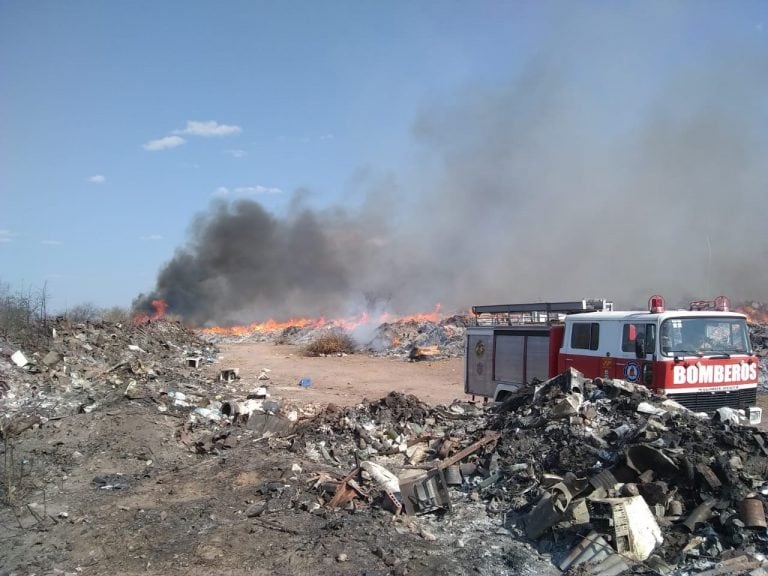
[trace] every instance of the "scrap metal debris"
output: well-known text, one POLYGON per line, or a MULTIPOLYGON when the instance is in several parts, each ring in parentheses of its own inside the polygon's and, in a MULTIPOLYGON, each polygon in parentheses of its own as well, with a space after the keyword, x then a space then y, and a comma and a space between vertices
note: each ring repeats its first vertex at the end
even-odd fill
MULTIPOLYGON (((354 408, 322 415, 303 425, 301 436, 310 454, 321 437, 325 448, 331 446, 342 467, 349 459, 377 462, 397 476, 400 490, 395 495, 407 515, 456 512, 470 494, 486 502, 486 513, 504 518, 503 524, 514 536, 534 542, 537 549, 550 551, 554 561, 562 570, 599 561, 601 573, 619 574, 631 570, 659 571, 659 566, 710 570, 730 554, 763 559, 768 552, 764 503, 767 492, 768 459, 759 447, 766 435, 754 428, 695 414, 638 385, 612 380, 589 380, 572 370, 540 385, 526 389, 503 404, 478 413, 470 420, 456 420, 446 417, 454 411, 431 409, 412 397, 392 393, 384 399, 354 408), (454 477, 450 483, 445 475, 449 469, 454 477), (578 402, 570 401, 578 389, 578 402), (416 446, 423 446, 416 460, 416 446)), ((391 496, 369 481, 364 492, 372 504, 388 510, 391 496)), ((346 486, 324 502, 327 507, 338 508, 361 496, 346 486)))

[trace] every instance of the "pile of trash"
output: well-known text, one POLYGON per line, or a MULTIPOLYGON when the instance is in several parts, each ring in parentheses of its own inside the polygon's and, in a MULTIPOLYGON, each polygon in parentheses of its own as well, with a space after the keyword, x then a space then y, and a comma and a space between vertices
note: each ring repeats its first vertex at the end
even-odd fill
POLYGON ((677 568, 711 569, 719 562, 734 557, 753 568, 761 566, 768 548, 764 500, 768 492, 768 450, 764 433, 744 423, 732 409, 720 409, 712 420, 692 413, 674 402, 652 395, 646 388, 617 380, 586 380, 573 370, 508 400, 499 409, 491 427, 503 433, 498 455, 502 462, 527 464, 526 472, 508 480, 495 496, 511 504, 511 517, 518 520, 528 538, 546 541, 539 544, 556 551, 557 542, 576 541, 572 551, 559 550, 558 565, 563 571, 575 563, 598 563, 605 570, 606 555, 618 556, 610 561, 613 569, 639 561, 655 572, 668 573, 677 568))
POLYGON ((711 419, 693 412, 638 385, 618 380, 588 380, 573 369, 537 387, 523 390, 488 411, 469 403, 456 403, 446 408, 426 406, 413 397, 393 393, 383 399, 353 408, 332 408, 296 429, 308 457, 336 469, 313 476, 312 485, 326 508, 359 511, 372 507, 407 516, 435 515, 435 531, 453 511, 455 530, 462 506, 482 500, 486 514, 511 536, 531 543, 538 552, 545 553, 560 570, 588 569, 590 574, 618 574, 633 571, 667 574, 704 570, 706 574, 740 573, 767 566, 768 534, 764 505, 768 494, 768 438, 732 410, 724 408, 711 419))
POLYGON ((78 412, 89 412, 124 395, 137 398, 146 396, 149 390, 171 390, 180 386, 201 388, 207 381, 199 369, 203 364, 215 363, 218 350, 178 322, 164 320, 139 324, 89 323, 73 323, 61 319, 48 322, 49 336, 30 348, 18 347, 11 342, 0 343, 0 353, 12 362, 0 362, 0 380, 3 384, 0 396, 0 409, 7 415, 18 413, 32 413, 47 418, 78 412))

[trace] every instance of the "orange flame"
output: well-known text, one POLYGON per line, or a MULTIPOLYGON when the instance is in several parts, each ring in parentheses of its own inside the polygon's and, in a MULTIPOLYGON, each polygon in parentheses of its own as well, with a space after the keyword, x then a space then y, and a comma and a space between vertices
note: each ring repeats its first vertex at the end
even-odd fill
POLYGON ((301 328, 322 326, 325 322, 323 318, 316 319, 302 318, 296 318, 281 322, 272 319, 259 323, 253 323, 246 325, 223 327, 218 326, 199 329, 202 334, 212 335, 233 336, 242 336, 254 333, 258 333, 271 332, 285 329, 291 327, 297 327, 301 328))
POLYGON ((151 301, 154 309, 154 314, 141 314, 134 317, 133 320, 134 324, 143 324, 161 319, 165 316, 168 306, 168 305, 164 300, 159 299, 151 301))
POLYGON ((415 314, 406 316, 397 316, 385 313, 372 317, 367 311, 358 315, 345 318, 328 319, 324 317, 316 318, 295 318, 284 321, 279 321, 272 319, 260 323, 256 322, 246 325, 224 327, 220 326, 201 328, 199 332, 206 335, 231 336, 243 336, 256 333, 267 333, 286 329, 290 327, 305 328, 340 328, 349 332, 353 331, 360 326, 376 323, 377 324, 397 322, 422 321, 438 322, 445 317, 440 311, 441 305, 437 304, 432 312, 415 314))
POLYGON ((757 323, 764 324, 768 323, 768 310, 765 305, 760 305, 760 308, 748 305, 744 305, 735 308, 736 311, 746 315, 749 323, 757 323))

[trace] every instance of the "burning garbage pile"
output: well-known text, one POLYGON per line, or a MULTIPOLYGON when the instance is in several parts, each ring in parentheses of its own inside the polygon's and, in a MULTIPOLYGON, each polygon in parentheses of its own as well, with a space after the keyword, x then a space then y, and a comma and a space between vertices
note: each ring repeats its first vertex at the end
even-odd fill
POLYGON ((464 352, 465 329, 468 321, 467 316, 455 315, 438 321, 426 320, 410 320, 381 324, 377 329, 374 337, 363 348, 375 355, 386 356, 406 357, 413 360, 417 360, 429 358, 444 358, 461 356, 464 352))
POLYGON ((487 515, 506 534, 528 542, 563 571, 583 567, 596 574, 618 574, 632 570, 667 574, 693 570, 712 575, 750 570, 767 565, 768 541, 764 503, 768 493, 768 440, 763 432, 740 424, 732 409, 721 410, 714 419, 706 419, 639 386, 617 380, 588 380, 572 370, 537 387, 521 391, 493 410, 485 411, 471 404, 456 403, 447 408, 430 408, 412 397, 396 394, 355 408, 330 410, 298 427, 308 457, 339 470, 335 473, 324 472, 313 477, 312 485, 326 508, 354 510, 382 508, 396 515, 424 518, 434 512, 433 532, 450 517, 454 531, 462 521, 462 508, 482 500, 487 515))
POLYGON ((386 314, 374 319, 367 315, 341 320, 309 319, 295 319, 284 322, 271 321, 244 326, 205 328, 199 329, 199 333, 213 344, 248 342, 266 342, 306 347, 329 334, 349 335, 356 344, 358 351, 377 356, 400 357, 411 360, 436 359, 462 356, 464 352, 464 336, 469 317, 462 315, 443 317, 438 311, 399 318, 391 318, 386 314))

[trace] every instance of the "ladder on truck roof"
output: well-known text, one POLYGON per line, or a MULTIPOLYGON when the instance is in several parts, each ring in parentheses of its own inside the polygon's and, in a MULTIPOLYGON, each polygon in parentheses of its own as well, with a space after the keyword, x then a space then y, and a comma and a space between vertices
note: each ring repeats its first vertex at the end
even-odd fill
POLYGON ((579 301, 551 302, 473 306, 472 311, 475 316, 475 324, 479 326, 513 325, 520 324, 551 324, 562 320, 563 315, 589 312, 613 310, 613 303, 603 299, 587 299, 579 301))

